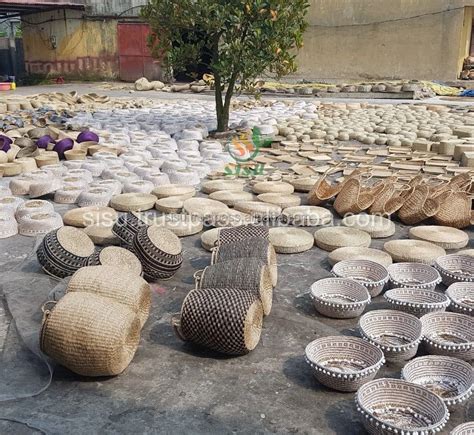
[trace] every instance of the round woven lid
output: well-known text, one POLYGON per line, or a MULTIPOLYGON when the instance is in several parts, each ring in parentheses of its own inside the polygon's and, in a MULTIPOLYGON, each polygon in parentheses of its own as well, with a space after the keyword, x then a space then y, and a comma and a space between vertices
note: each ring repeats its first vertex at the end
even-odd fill
POLYGON ((238 190, 225 190, 221 191, 217 191, 210 194, 208 198, 219 201, 231 207, 235 205, 236 203, 244 201, 250 201, 254 200, 254 196, 252 193, 238 190))
POLYGON ((113 223, 97 223, 99 224, 88 225, 83 231, 90 237, 94 244, 99 245, 116 245, 120 244, 120 240, 112 231, 113 223))
POLYGON ((152 209, 155 205, 156 201, 156 196, 151 194, 141 193, 126 193, 112 197, 110 204, 113 209, 120 211, 144 211, 152 209))
POLYGON ((61 246, 68 252, 79 257, 88 257, 93 254, 94 250, 94 244, 90 238, 85 232, 70 226, 66 226, 59 229, 56 236, 61 246))
POLYGON ((283 227, 278 228, 271 228, 269 231, 269 236, 270 242, 274 247, 276 252, 283 254, 292 254, 304 252, 312 248, 314 244, 314 238, 310 233, 302 229, 283 227))
POLYGON ((111 246, 105 248, 100 252, 99 257, 101 265, 108 266, 106 265, 117 267, 128 270, 131 273, 135 275, 140 276, 142 272, 142 268, 141 264, 139 260, 133 253, 126 249, 118 247, 111 246))
POLYGON ((253 187, 253 191, 258 194, 268 193, 272 193, 291 194, 294 192, 294 187, 290 184, 283 182, 264 181, 266 182, 262 182, 256 183, 253 187))
POLYGON ((202 184, 202 191, 209 194, 214 192, 221 191, 242 191, 244 188, 244 183, 236 180, 213 180, 211 181, 207 181, 202 184))
POLYGON ((211 251, 215 246, 219 236, 219 231, 223 228, 215 228, 204 232, 201 236, 201 243, 202 247, 208 251, 211 251))
POLYGON ((179 255, 182 251, 182 247, 181 243, 179 239, 174 233, 167 229, 156 225, 153 225, 147 228, 147 235, 151 243, 156 247, 163 252, 167 254, 174 255, 179 255))
POLYGON ((274 193, 264 193, 257 196, 258 200, 267 203, 277 205, 283 209, 286 208, 299 206, 301 203, 301 198, 297 195, 274 193))
POLYGON ((109 207, 85 207, 83 208, 78 208, 68 211, 63 217, 64 224, 66 225, 83 228, 87 227, 87 226, 99 223, 111 223, 117 220, 118 216, 115 210, 109 207))
POLYGON ((342 221, 342 225, 349 227, 358 229, 366 232, 373 238, 384 238, 389 237, 395 234, 396 228, 394 222, 381 216, 364 214, 346 216, 342 221))
POLYGON ((331 222, 333 218, 332 214, 329 210, 322 207, 312 206, 298 206, 294 207, 290 207, 283 209, 282 216, 285 221, 292 224, 296 226, 318 226, 325 225, 331 222))
POLYGON ((151 193, 159 199, 164 198, 172 196, 179 196, 185 199, 194 197, 196 193, 196 189, 192 186, 187 185, 167 184, 169 185, 164 185, 156 187, 151 193))
POLYGON ((383 251, 376 249, 360 247, 342 247, 344 248, 339 248, 329 253, 328 258, 328 262, 333 266, 341 261, 350 260, 366 260, 375 262, 380 264, 386 267, 393 263, 391 256, 387 253, 383 251))
POLYGON ((369 234, 361 230, 347 227, 329 227, 327 228, 323 228, 317 231, 314 235, 317 246, 326 251, 332 251, 338 248, 345 247, 369 247, 371 242, 371 238, 369 234))
POLYGON ((203 216, 216 213, 216 212, 228 210, 228 206, 218 201, 206 198, 191 198, 184 201, 183 208, 186 213, 198 216, 203 216))
POLYGON ((461 230, 449 227, 431 225, 433 226, 421 226, 410 228, 409 233, 410 238, 430 242, 444 249, 460 249, 466 246, 469 242, 469 238, 468 234, 461 230))
POLYGON ((474 249, 468 249, 460 251, 456 254, 460 255, 462 255, 473 256, 474 258, 474 249))
POLYGON ((395 262, 413 262, 429 264, 429 265, 433 264, 438 257, 446 255, 446 251, 442 248, 432 243, 424 241, 404 239, 406 240, 394 240, 384 243, 384 250, 389 253, 395 262))
POLYGON ((235 205, 235 209, 244 213, 246 213, 256 217, 263 218, 276 218, 280 216, 282 212, 282 208, 276 205, 262 202, 254 201, 243 201, 245 202, 240 202, 235 205))
POLYGON ((184 214, 169 214, 165 216, 160 216, 153 220, 154 224, 164 228, 167 228, 179 237, 184 237, 196 234, 202 231, 203 227, 203 223, 201 219, 195 216, 188 215, 184 214))
POLYGON ((156 200, 155 209, 164 213, 179 213, 182 209, 184 204, 184 200, 182 197, 172 196, 164 198, 156 200))

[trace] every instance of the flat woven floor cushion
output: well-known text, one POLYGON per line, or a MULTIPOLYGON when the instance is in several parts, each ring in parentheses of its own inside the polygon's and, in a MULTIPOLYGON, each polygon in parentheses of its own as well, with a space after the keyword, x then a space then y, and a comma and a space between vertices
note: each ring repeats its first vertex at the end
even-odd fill
POLYGON ((310 249, 314 246, 314 238, 310 233, 302 229, 283 227, 278 228, 271 228, 269 236, 270 242, 274 247, 277 253, 286 254, 294 254, 304 252, 310 249))
POLYGON ((384 250, 393 258, 394 262, 411 262, 429 264, 429 265, 433 264, 438 257, 446 255, 446 251, 442 248, 432 243, 418 240, 412 240, 406 239, 404 240, 393 240, 384 244, 384 250))
POLYGON ((469 242, 469 237, 467 233, 461 230, 454 228, 443 226, 432 225, 428 226, 421 226, 410 228, 409 235, 411 239, 422 240, 432 243, 444 249, 460 249, 466 247, 469 242))
POLYGON ((371 243, 371 238, 368 233, 358 229, 346 227, 329 227, 327 228, 323 228, 315 232, 314 236, 317 246, 323 250, 330 251, 343 247, 369 247, 371 243))

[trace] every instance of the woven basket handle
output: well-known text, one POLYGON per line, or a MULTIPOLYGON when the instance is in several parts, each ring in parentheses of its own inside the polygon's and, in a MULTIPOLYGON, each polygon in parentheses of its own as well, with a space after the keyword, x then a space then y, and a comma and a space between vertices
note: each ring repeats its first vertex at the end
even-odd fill
POLYGON ((203 270, 199 270, 195 272, 193 276, 195 280, 195 289, 197 290, 199 289, 199 285, 203 275, 204 271, 204 268, 203 270))
POLYGON ((42 305, 41 309, 44 315, 44 316, 48 316, 51 312, 51 310, 57 303, 57 301, 47 301, 42 305), (51 309, 48 309, 49 304, 50 305, 52 305, 51 309))
POLYGON ((213 266, 216 262, 219 250, 219 248, 220 247, 216 246, 215 247, 211 249, 211 263, 213 266))
POLYGON ((181 324, 180 313, 177 313, 172 316, 171 320, 171 324, 175 332, 175 333, 178 337, 180 339, 183 341, 187 341, 182 332, 181 328, 181 324))

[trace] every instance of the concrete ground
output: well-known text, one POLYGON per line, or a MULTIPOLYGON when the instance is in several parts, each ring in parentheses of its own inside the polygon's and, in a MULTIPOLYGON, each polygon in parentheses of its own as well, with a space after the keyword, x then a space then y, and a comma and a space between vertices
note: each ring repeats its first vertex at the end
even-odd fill
MULTIPOLYGON (((179 311, 184 297, 193 287, 193 272, 210 264, 210 254, 201 248, 200 235, 183 238, 184 264, 173 279, 153 286, 153 306, 150 318, 142 332, 140 347, 129 368, 120 376, 104 379, 84 379, 60 367, 56 368, 50 387, 37 396, 3 402, 0 408, 0 434, 135 434, 180 433, 207 434, 237 433, 241 434, 290 433, 351 435, 364 432, 355 408, 353 393, 340 393, 326 389, 313 378, 311 369, 304 361, 304 346, 318 337, 336 335, 357 335, 357 320, 331 320, 316 313, 308 294, 312 282, 331 275, 326 253, 316 247, 302 254, 278 256, 280 280, 274 294, 274 309, 266 320, 260 345, 250 355, 234 358, 224 357, 181 342, 175 335, 170 323, 171 315, 179 311)), ((34 255, 36 240, 21 236, 0 240, 0 282, 5 304, 0 306, 0 351, 2 347, 2 335, 11 323, 11 313, 26 342, 30 344, 38 337, 41 318, 40 307, 57 283, 42 273, 34 255), (22 324, 22 316, 31 320, 30 325, 22 324)), ((446 433, 460 423, 474 419, 474 404, 472 400, 451 415, 446 433)), ((9 355, 3 351, 0 370, 1 377, 12 377, 0 383, 14 388, 18 372, 4 361, 9 355)), ((399 378, 402 365, 387 363, 378 376, 399 378)), ((397 234, 392 238, 407 238, 408 227, 397 224, 397 234)), ((383 298, 377 297, 369 309, 384 308, 383 298)), ((382 248, 385 240, 373 240, 372 247, 382 248)), ((73 86, 83 93, 89 85, 73 86)), ((56 206, 59 212, 64 213, 68 207, 56 206)), ((470 230, 470 247, 474 247, 472 230, 470 230)), ((72 85, 65 85, 64 91, 71 89, 72 85)), ((35 87, 35 93, 44 90, 35 87)), ((306 229, 312 233, 317 229, 306 229)))

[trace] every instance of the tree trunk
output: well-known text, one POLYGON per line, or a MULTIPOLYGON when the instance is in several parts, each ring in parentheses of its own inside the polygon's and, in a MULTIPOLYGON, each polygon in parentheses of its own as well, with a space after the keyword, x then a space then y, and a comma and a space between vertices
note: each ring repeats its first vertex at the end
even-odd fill
POLYGON ((229 116, 230 109, 230 105, 225 104, 223 101, 223 91, 220 77, 217 73, 215 76, 215 96, 216 102, 217 124, 218 124, 217 129, 218 132, 224 132, 228 130, 229 116))

